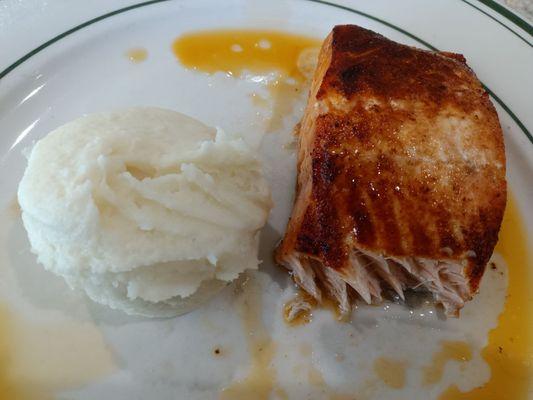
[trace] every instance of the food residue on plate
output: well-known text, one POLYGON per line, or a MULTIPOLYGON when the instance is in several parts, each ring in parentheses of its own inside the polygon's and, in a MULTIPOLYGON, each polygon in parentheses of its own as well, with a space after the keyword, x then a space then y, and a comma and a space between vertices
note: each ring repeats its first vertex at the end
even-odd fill
MULTIPOLYGON (((174 54, 185 67, 209 73, 223 72, 231 76, 239 77, 244 72, 254 74, 256 80, 266 82, 272 102, 272 114, 268 130, 275 131, 282 126, 283 118, 292 111, 296 100, 302 95, 306 94, 309 82, 316 63, 320 41, 306 36, 275 31, 249 30, 214 30, 187 33, 179 37, 173 42, 172 47, 174 54), (278 74, 274 79, 267 77, 274 72, 278 74)), ((263 97, 256 95, 253 99, 253 103, 258 106, 264 106, 263 97)))
POLYGON ((336 320, 340 322, 348 322, 350 314, 341 314, 333 301, 324 298, 320 305, 311 295, 299 288, 298 288, 295 296, 293 297, 283 305, 283 317, 285 322, 291 326, 295 326, 304 325, 312 321, 314 309, 318 308, 331 311, 336 320))
MULTIPOLYGON (((301 343, 299 347, 300 354, 305 360, 307 368, 307 382, 319 390, 324 397, 330 400, 338 400, 353 399, 354 397, 350 395, 338 392, 335 388, 331 386, 326 382, 322 373, 313 360, 313 352, 311 344, 307 343, 301 343)), ((303 366, 301 365, 295 365, 295 373, 299 373, 303 366)))
POLYGON ((285 322, 291 326, 297 326, 309 323, 312 319, 312 311, 316 304, 316 300, 302 291, 299 291, 293 298, 284 304, 283 309, 283 317, 285 322))
POLYGON ((267 107, 268 105, 268 100, 264 97, 257 93, 252 93, 250 96, 252 100, 252 104, 257 107, 267 107))
POLYGON ((126 57, 132 62, 137 64, 142 62, 146 60, 148 56, 148 52, 145 48, 139 47, 135 47, 137 48, 132 48, 127 51, 126 53, 126 57))
POLYGON ((8 217, 19 218, 21 214, 21 209, 16 196, 15 195, 9 203, 8 202, 7 211, 7 215, 8 217))
POLYGON ((404 361, 394 359, 387 357, 380 357, 375 360, 373 365, 374 371, 384 384, 394 389, 400 389, 405 386, 406 374, 406 362, 404 361))
POLYGON ((299 348, 300 352, 300 355, 306 359, 308 368, 308 382, 313 385, 318 387, 325 388, 327 387, 323 376, 321 371, 316 367, 312 359, 312 346, 308 343, 301 343, 299 348))
POLYGON ((251 361, 247 375, 243 378, 237 380, 222 390, 220 400, 227 400, 268 399, 273 389, 281 393, 283 389, 276 387, 276 373, 272 364, 276 350, 276 346, 264 324, 262 312, 262 294, 258 283, 252 277, 248 277, 240 284, 236 302, 237 308, 241 318, 245 333, 251 361))
POLYGON ((441 379, 447 362, 451 360, 464 363, 471 360, 472 356, 472 351, 470 346, 467 342, 461 341, 443 341, 441 344, 441 349, 433 355, 431 364, 423 369, 423 381, 424 385, 430 385, 438 383, 441 379))
MULTIPOLYGON (((237 305, 247 339, 247 346, 250 354, 251 362, 249 369, 245 377, 237 380, 222 390, 220 400, 246 400, 250 399, 267 400, 271 394, 275 394, 277 398, 284 399, 288 398, 282 387, 278 385, 276 378, 276 371, 273 364, 277 346, 264 324, 262 318, 262 295, 259 284, 251 276, 240 284, 237 296, 237 305)), ((312 358, 312 346, 306 343, 302 343, 299 349, 302 356, 308 360, 307 378, 309 383, 317 388, 329 398, 342 399, 351 399, 351 396, 338 393, 336 389, 326 383, 321 372, 314 364, 312 358)))

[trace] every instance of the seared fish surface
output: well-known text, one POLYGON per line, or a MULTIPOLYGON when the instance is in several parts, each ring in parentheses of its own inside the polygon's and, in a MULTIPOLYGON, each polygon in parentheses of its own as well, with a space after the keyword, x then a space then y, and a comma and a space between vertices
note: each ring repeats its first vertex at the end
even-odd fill
POLYGON ((503 138, 497 115, 489 97, 462 55, 421 50, 394 42, 378 34, 354 25, 335 26, 323 44, 299 135, 298 176, 294 208, 283 240, 276 251, 276 260, 291 271, 296 282, 319 302, 324 296, 334 299, 342 312, 347 312, 358 296, 368 303, 380 302, 386 289, 393 289, 402 299, 406 289, 427 289, 443 307, 448 315, 455 315, 476 292, 485 268, 496 244, 506 202, 505 159, 503 138))

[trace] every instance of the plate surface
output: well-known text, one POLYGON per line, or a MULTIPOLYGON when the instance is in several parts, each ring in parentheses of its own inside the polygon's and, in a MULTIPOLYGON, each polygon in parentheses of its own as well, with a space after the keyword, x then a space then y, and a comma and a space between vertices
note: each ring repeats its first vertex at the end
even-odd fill
MULTIPOLYGON (((479 295, 463 309, 462 318, 445 321, 432 306, 424 303, 406 307, 393 304, 357 308, 350 323, 337 323, 328 311, 316 312, 310 324, 289 328, 282 319, 282 305, 295 294, 286 273, 271 263, 271 251, 283 232, 291 209, 295 174, 295 154, 285 145, 291 141, 291 130, 302 114, 305 95, 299 96, 280 129, 267 133, 273 102, 264 83, 252 77, 237 79, 220 73, 209 75, 183 68, 171 52, 172 41, 182 33, 198 29, 231 28, 275 29, 323 38, 335 24, 352 23, 377 31, 392 39, 415 46, 462 53, 491 93, 505 134, 509 184, 526 227, 533 226, 533 139, 530 132, 533 128, 530 95, 533 88, 531 27, 513 22, 481 2, 456 0, 428 2, 411 0, 398 4, 384 0, 334 3, 308 0, 266 2, 246 1, 155 1, 138 4, 127 1, 102 2, 8 2, 0 12, 0 36, 9 39, 0 42, 0 207, 2 211, 0 233, 0 389, 6 387, 7 398, 41 398, 43 392, 61 399, 218 398, 221 390, 232 398, 258 398, 271 392, 272 398, 355 398, 359 399, 436 398, 453 383, 465 392, 489 380, 490 368, 480 353, 505 304, 506 269, 488 270, 479 295), (262 234, 260 271, 251 275, 245 284, 229 286, 221 295, 201 309, 176 319, 152 320, 130 317, 94 304, 36 264, 14 205, 17 186, 27 163, 22 150, 59 125, 87 113, 131 106, 157 106, 177 110, 241 135, 261 152, 273 192, 274 208, 262 234), (470 361, 444 361, 435 383, 425 382, 444 343, 466 344, 469 349, 455 353, 470 361), (147 48, 148 59, 135 65, 124 54, 133 47, 147 48), (251 99, 255 92, 268 98, 268 106, 258 108, 251 99), (5 353, 13 359, 4 373, 1 359, 5 353)), ((527 248, 533 244, 527 235, 527 248)), ((531 283, 531 274, 523 278, 531 283)))

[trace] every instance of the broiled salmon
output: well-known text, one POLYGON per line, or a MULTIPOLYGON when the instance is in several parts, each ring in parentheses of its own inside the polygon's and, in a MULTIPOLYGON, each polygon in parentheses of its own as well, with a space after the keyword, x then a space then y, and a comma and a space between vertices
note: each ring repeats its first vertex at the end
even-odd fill
POLYGON ((276 251, 276 261, 291 271, 296 282, 319 302, 324 296, 334 299, 342 312, 348 312, 355 299, 360 298, 369 303, 379 303, 389 288, 402 298, 407 289, 424 289, 433 293, 435 300, 443 305, 447 315, 455 315, 476 292, 485 268, 496 244, 506 202, 505 157, 502 133, 497 114, 486 92, 461 54, 426 51, 394 42, 378 34, 354 25, 335 26, 323 43, 304 115, 299 130, 298 171, 295 204, 283 239, 276 251))

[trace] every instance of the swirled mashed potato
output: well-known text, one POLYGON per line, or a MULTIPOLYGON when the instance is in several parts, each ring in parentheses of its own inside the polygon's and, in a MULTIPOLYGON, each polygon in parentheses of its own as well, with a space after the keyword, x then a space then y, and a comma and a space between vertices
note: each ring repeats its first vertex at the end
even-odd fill
POLYGON ((71 287, 83 289, 95 301, 130 313, 151 316, 169 316, 186 312, 211 296, 246 269, 257 268, 258 231, 265 223, 271 205, 269 189, 256 156, 242 139, 233 137, 177 112, 152 108, 136 108, 118 112, 90 115, 71 122, 50 133, 33 147, 18 193, 24 223, 33 251, 45 268, 63 277, 71 287))

